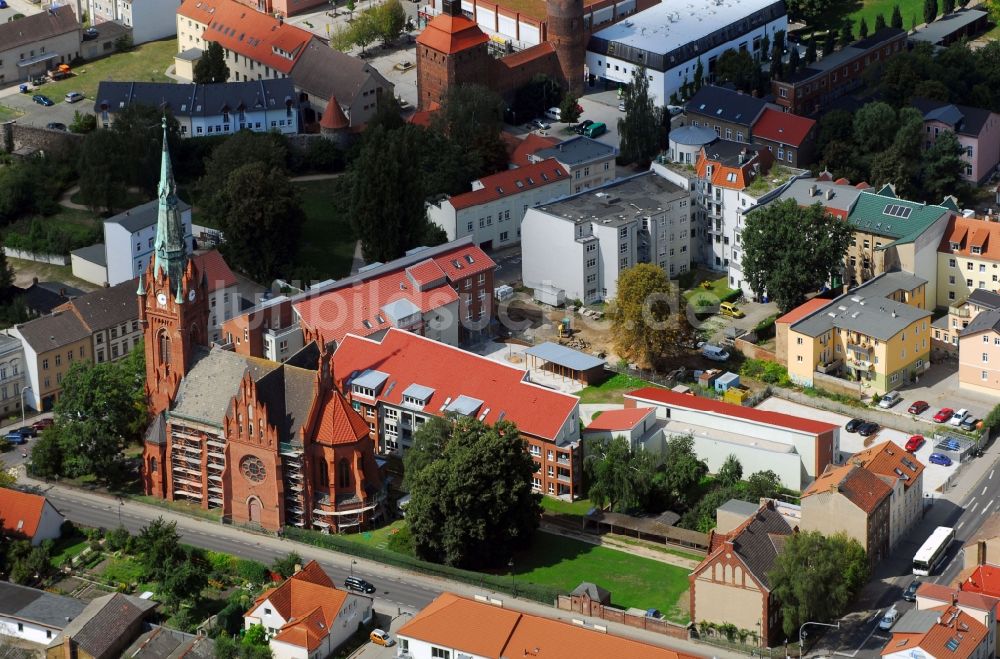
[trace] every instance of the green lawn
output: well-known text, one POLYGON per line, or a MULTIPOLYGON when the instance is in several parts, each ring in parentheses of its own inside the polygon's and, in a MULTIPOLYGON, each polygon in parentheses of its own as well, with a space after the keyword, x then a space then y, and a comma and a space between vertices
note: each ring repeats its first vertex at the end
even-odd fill
POLYGON ((705 555, 665 546, 657 543, 642 541, 630 537, 612 533, 605 535, 615 541, 630 545, 651 549, 660 552, 700 563, 705 557, 705 555))
POLYGON ((203 509, 197 504, 184 502, 179 500, 175 501, 164 500, 151 496, 135 494, 127 494, 126 497, 147 504, 169 509, 180 513, 198 517, 218 522, 221 518, 221 513, 219 509, 203 509))
POLYGON ((375 530, 356 533, 343 534, 341 537, 345 540, 359 544, 382 548, 386 548, 389 537, 405 526, 405 520, 397 520, 388 525, 375 530))
POLYGON ((659 386, 643 380, 624 374, 617 374, 598 385, 592 385, 585 388, 579 393, 580 403, 619 403, 623 401, 623 394, 633 390, 649 386, 659 386))
POLYGON ((135 559, 124 557, 120 558, 116 557, 111 557, 109 562, 102 575, 105 581, 112 584, 116 584, 123 583, 129 585, 140 582, 144 575, 144 571, 142 567, 135 559))
POLYGON ((550 512, 582 516, 586 515, 594 505, 587 499, 581 499, 573 502, 569 502, 544 495, 541 502, 543 509, 550 512))
POLYGON ((517 580, 553 586, 569 592, 584 581, 591 581, 610 591, 613 604, 620 607, 659 608, 669 619, 679 623, 689 622, 686 608, 677 606, 681 596, 688 588, 688 570, 657 561, 539 531, 529 551, 515 558, 514 576, 517 580))
POLYGON ((727 275, 710 281, 710 287, 704 287, 700 284, 682 292, 684 298, 690 300, 693 296, 706 293, 710 293, 718 298, 722 298, 733 290, 728 287, 728 280, 727 275))
POLYGON ((923 23, 923 2, 919 0, 864 0, 863 4, 853 0, 846 0, 846 4, 857 7, 848 17, 855 23, 854 37, 859 38, 857 27, 862 17, 865 19, 870 31, 874 30, 875 21, 878 14, 882 14, 888 24, 892 15, 894 6, 899 4, 903 20, 903 28, 909 30, 915 16, 918 25, 923 23))
POLYGON ((22 113, 16 110, 0 105, 0 122, 12 120, 20 117, 22 113))
POLYGON ((314 271, 312 275, 322 278, 340 278, 349 275, 356 241, 349 219, 343 206, 344 200, 343 195, 335 195, 334 190, 338 179, 301 182, 295 184, 299 191, 306 218, 302 231, 297 262, 314 271))
POLYGON ((69 91, 80 91, 88 99, 78 103, 81 112, 92 110, 99 83, 106 80, 152 82, 172 82, 165 74, 166 69, 172 65, 174 56, 177 52, 177 39, 166 40, 146 43, 136 47, 128 52, 114 54, 102 59, 87 62, 74 70, 74 74, 65 80, 45 83, 39 91, 58 103, 63 101, 65 93, 69 91))
POLYGON ((81 534, 75 534, 71 536, 63 537, 56 541, 52 550, 50 562, 54 567, 59 568, 65 563, 81 553, 87 547, 89 543, 86 537, 81 534))

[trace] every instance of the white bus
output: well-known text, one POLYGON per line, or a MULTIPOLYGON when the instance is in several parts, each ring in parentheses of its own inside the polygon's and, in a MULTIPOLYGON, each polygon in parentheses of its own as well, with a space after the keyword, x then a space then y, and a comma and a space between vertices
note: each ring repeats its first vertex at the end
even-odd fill
POLYGON ((937 527, 916 553, 913 560, 913 575, 928 576, 933 572, 954 539, 955 533, 954 529, 949 527, 937 527))

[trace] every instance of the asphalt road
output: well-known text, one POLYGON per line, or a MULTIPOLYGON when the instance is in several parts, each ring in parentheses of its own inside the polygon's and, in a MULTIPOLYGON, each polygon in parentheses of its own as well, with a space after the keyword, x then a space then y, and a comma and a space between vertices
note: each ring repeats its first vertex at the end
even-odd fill
MULTIPOLYGON (((434 589, 385 574, 378 569, 378 564, 344 555, 335 560, 306 548, 285 541, 244 532, 231 533, 232 529, 219 529, 217 523, 180 517, 170 516, 178 521, 176 529, 185 543, 208 550, 223 552, 269 565, 276 559, 294 550, 307 559, 315 558, 336 583, 340 584, 351 572, 351 561, 356 560, 353 573, 370 581, 378 588, 374 596, 381 610, 399 607, 413 612, 423 608, 445 589, 434 589)), ((158 511, 126 500, 122 506, 110 499, 97 503, 53 488, 44 493, 62 514, 77 524, 108 529, 117 527, 119 522, 132 533, 136 533, 144 526, 159 516, 158 511)))

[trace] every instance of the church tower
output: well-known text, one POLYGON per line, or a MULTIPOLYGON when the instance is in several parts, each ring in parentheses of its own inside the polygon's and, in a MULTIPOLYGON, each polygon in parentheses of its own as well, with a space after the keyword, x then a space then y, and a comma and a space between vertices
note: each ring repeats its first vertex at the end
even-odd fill
POLYGON ((146 389, 151 416, 155 417, 169 408, 175 397, 181 381, 191 364, 197 346, 207 346, 208 316, 207 281, 190 257, 184 235, 167 139, 167 125, 164 117, 160 181, 158 189, 158 210, 157 229, 154 247, 155 258, 151 260, 146 273, 140 276, 138 291, 139 316, 144 328, 146 364, 146 389))

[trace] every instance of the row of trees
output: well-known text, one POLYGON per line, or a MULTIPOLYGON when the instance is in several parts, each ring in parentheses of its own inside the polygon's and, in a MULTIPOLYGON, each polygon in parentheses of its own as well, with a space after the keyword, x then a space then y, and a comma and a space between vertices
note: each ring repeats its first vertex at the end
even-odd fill
MULTIPOLYGON (((354 46, 360 46, 363 54, 366 47, 379 39, 387 47, 400 37, 409 22, 400 0, 386 0, 363 11, 358 17, 345 24, 339 24, 330 36, 331 47, 345 52, 354 46)), ((349 4, 349 9, 353 12, 353 0, 349 4)))

